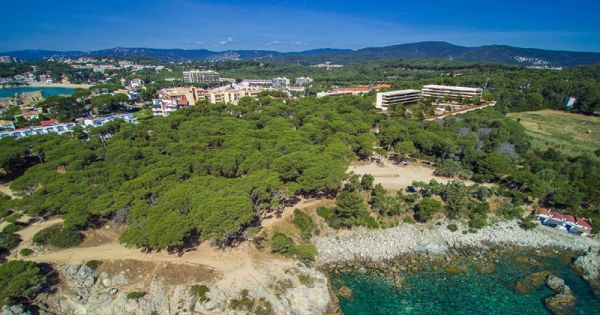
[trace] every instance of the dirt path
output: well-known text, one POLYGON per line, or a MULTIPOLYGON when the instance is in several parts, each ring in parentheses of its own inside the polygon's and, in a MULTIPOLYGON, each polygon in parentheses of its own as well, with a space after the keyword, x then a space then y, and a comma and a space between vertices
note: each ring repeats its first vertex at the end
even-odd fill
MULTIPOLYGON (((382 165, 372 162, 367 164, 363 163, 354 163, 350 166, 348 171, 350 171, 360 175, 369 174, 373 175, 375 179, 374 184, 380 184, 386 189, 392 191, 397 191, 402 190, 411 185, 415 181, 419 181, 428 182, 433 179, 441 183, 446 183, 454 179, 452 178, 442 177, 434 175, 434 168, 425 165, 418 162, 411 162, 406 166, 400 165, 396 165, 386 160, 382 165)), ((469 186, 475 183, 471 181, 463 181, 469 186)))
POLYGON ((0 184, 0 192, 5 194, 11 197, 12 198, 21 198, 20 196, 16 196, 12 190, 10 189, 9 184, 0 184))
POLYGON ((267 229, 272 226, 272 225, 285 219, 291 215, 295 209, 302 209, 311 207, 315 206, 323 200, 315 199, 301 199, 301 201, 295 205, 290 207, 285 208, 282 213, 279 217, 274 216, 270 218, 263 220, 261 224, 263 228, 267 229))

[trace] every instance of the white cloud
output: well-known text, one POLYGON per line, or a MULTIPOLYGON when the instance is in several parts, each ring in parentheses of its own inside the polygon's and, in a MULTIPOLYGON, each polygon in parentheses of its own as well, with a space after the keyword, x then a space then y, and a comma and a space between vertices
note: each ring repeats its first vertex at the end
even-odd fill
POLYGON ((188 40, 184 41, 184 44, 189 45, 203 45, 204 43, 200 41, 195 41, 188 40))
POLYGON ((235 40, 231 37, 229 37, 224 40, 219 41, 214 45, 218 46, 222 46, 227 45, 233 42, 235 40))
POLYGON ((266 43, 265 45, 270 47, 271 46, 304 46, 308 45, 307 43, 300 41, 284 41, 276 40, 266 43))

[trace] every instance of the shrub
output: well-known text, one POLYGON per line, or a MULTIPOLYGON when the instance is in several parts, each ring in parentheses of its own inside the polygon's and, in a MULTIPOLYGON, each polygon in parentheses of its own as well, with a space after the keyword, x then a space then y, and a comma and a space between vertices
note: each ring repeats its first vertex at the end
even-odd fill
POLYGON ((290 256, 294 255, 295 251, 295 246, 294 242, 291 238, 284 234, 280 233, 275 233, 273 236, 271 246, 271 252, 281 254, 285 256, 290 256))
POLYGON ((61 229, 61 225, 60 224, 56 224, 41 230, 34 235, 32 239, 32 242, 37 245, 47 245, 51 236, 56 233, 61 229))
POLYGON ((303 239, 308 240, 317 229, 311 217, 307 214, 299 209, 295 209, 292 222, 300 231, 300 233, 303 239))
POLYGON ((447 226, 448 230, 453 231, 451 232, 456 232, 458 230, 458 226, 456 224, 452 223, 453 224, 450 224, 447 226))
POLYGON ((32 240, 34 244, 41 245, 47 245, 49 244, 61 248, 66 248, 75 246, 79 244, 83 241, 84 237, 82 233, 76 230, 70 228, 66 228, 61 225, 57 224, 44 229, 35 234, 32 240))
POLYGON ((415 224, 416 222, 416 220, 411 216, 405 216, 402 221, 405 223, 411 224, 415 224))
POLYGON ((210 290, 206 285, 195 285, 191 287, 192 293, 192 294, 198 297, 199 301, 202 303, 206 302, 210 300, 206 295, 210 290))
POLYGON ((415 206, 415 212, 418 216, 420 220, 426 221, 431 219, 437 213, 442 211, 442 204, 438 201, 434 199, 427 197, 422 200, 419 204, 415 206))
POLYGON ((13 223, 23 215, 19 213, 13 213, 7 217, 6 218, 5 220, 10 223, 13 223))
POLYGON ((530 215, 523 219, 520 225, 523 229, 528 230, 530 230, 536 228, 537 226, 536 222, 534 220, 533 216, 530 215))
POLYGON ((0 304, 5 304, 11 299, 16 299, 21 298, 32 299, 37 293, 47 280, 39 265, 33 262, 15 260, 0 264, 0 304))
POLYGON ((1 231, 4 233, 10 233, 8 234, 14 233, 24 228, 25 226, 25 224, 18 222, 13 222, 4 227, 5 228, 1 231))
POLYGON ((24 248, 20 250, 20 255, 25 257, 31 255, 34 251, 28 248, 24 248))
POLYGON ((363 213, 359 218, 359 224, 366 227, 370 229, 375 229, 379 227, 379 225, 375 219, 366 213, 363 213))
POLYGON ((148 294, 145 292, 137 291, 127 292, 127 299, 136 299, 136 300, 143 297, 148 294))
POLYGON ((373 188, 374 178, 371 174, 364 174, 361 179, 361 188, 364 190, 369 190, 373 188))
POLYGON ((316 248, 313 244, 298 244, 295 249, 296 255, 297 258, 305 262, 309 262, 314 261, 314 257, 318 254, 318 252, 316 248))
POLYGON ((92 260, 88 261, 84 264, 93 270, 96 270, 102 263, 102 261, 96 260, 92 260))
POLYGON ((21 241, 19 236, 15 234, 9 233, 2 233, 4 232, 0 233, 0 248, 4 248, 10 250, 16 248, 20 242, 21 241))

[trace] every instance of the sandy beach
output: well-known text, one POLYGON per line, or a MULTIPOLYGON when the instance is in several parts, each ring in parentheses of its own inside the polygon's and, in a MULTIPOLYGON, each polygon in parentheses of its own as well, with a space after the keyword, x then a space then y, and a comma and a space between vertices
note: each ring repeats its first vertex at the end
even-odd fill
POLYGON ((34 82, 36 83, 31 83, 25 87, 40 87, 61 88, 74 88, 72 89, 79 88, 87 89, 94 85, 88 84, 84 84, 64 83, 48 83, 34 82))

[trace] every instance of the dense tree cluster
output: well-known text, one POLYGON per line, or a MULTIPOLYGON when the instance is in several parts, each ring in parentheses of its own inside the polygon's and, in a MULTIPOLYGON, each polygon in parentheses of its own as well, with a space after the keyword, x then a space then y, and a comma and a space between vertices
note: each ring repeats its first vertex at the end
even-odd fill
POLYGON ((20 140, 2 139, 0 145, 10 148, 11 154, 3 153, 1 164, 12 173, 25 173, 12 182, 11 188, 23 195, 23 199, 12 201, 15 207, 32 215, 59 214, 64 218, 64 229, 84 229, 97 220, 125 214, 128 225, 120 240, 126 243, 150 249, 177 249, 201 240, 211 240, 218 245, 232 244, 245 237, 245 230, 284 205, 287 197, 298 194, 335 193, 343 179, 349 161, 359 156, 367 157, 376 141, 371 132, 375 116, 373 107, 360 97, 324 100, 306 99, 286 103, 279 101, 264 107, 253 101, 237 106, 201 104, 165 118, 155 118, 138 125, 116 122, 84 132, 63 136, 41 136, 20 140), (31 163, 24 163, 24 158, 40 157, 31 163))
POLYGON ((600 200, 600 160, 593 156, 587 155, 569 157, 552 148, 543 151, 531 150, 528 137, 519 123, 508 119, 498 109, 487 109, 458 116, 450 117, 438 122, 418 122, 406 119, 397 113, 380 122, 379 144, 397 154, 399 159, 409 156, 427 159, 436 162, 436 173, 440 175, 468 178, 481 182, 499 182, 515 200, 527 201, 530 197, 548 206, 558 208, 573 214, 599 218, 600 200))

